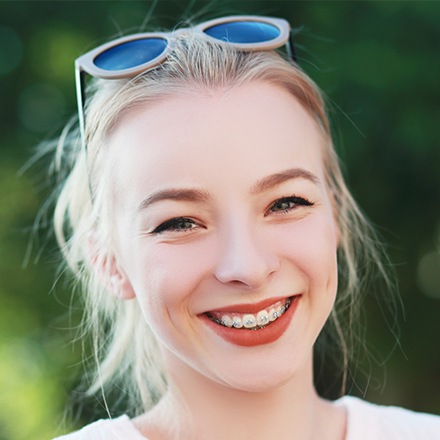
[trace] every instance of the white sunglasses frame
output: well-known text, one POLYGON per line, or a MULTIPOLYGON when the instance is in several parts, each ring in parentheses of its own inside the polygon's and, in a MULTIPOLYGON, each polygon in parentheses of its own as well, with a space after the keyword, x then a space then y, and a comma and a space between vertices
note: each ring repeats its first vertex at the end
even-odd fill
POLYGON ((119 38, 106 43, 92 50, 76 59, 75 66, 77 70, 84 71, 92 76, 105 79, 118 79, 122 78, 133 77, 147 70, 160 64, 165 60, 172 49, 174 39, 181 33, 189 29, 194 32, 201 33, 217 42, 222 42, 233 46, 245 51, 258 51, 275 49, 283 46, 288 42, 290 34, 290 25, 286 20, 279 18, 260 16, 230 16, 207 21, 193 27, 180 29, 170 32, 137 33, 119 38), (93 63, 96 57, 112 48, 125 43, 146 38, 157 38, 167 41, 167 47, 160 55, 153 59, 134 67, 120 70, 111 70, 101 69, 93 63), (267 42, 245 43, 233 43, 226 41, 219 40, 206 34, 204 31, 210 28, 222 24, 235 22, 251 22, 268 24, 277 28, 280 32, 279 36, 267 42))
POLYGON ((290 24, 286 19, 263 16, 241 15, 239 16, 229 16, 207 21, 193 27, 183 28, 170 32, 137 33, 119 38, 103 44, 79 57, 75 61, 75 76, 79 123, 83 149, 87 151, 85 135, 85 118, 84 113, 85 91, 85 74, 102 79, 111 79, 132 78, 157 66, 166 60, 173 47, 173 42, 179 34, 188 30, 193 32, 202 33, 207 37, 219 43, 231 45, 243 51, 261 51, 277 49, 285 45, 289 59, 296 61, 290 24), (130 68, 119 70, 104 70, 93 64, 96 57, 108 50, 121 44, 147 38, 159 38, 167 41, 167 46, 161 54, 145 63, 130 68), (268 24, 277 28, 280 32, 279 36, 267 42, 245 43, 234 43, 217 39, 208 35, 204 31, 209 28, 217 25, 235 22, 251 22, 268 24))

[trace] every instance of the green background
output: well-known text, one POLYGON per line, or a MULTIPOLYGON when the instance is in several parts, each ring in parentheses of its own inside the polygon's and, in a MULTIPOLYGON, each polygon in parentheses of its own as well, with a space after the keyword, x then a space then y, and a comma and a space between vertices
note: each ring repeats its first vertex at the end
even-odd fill
MULTIPOLYGON (((405 311, 398 316, 400 324, 400 347, 396 342, 376 301, 367 301, 364 307, 367 316, 366 337, 375 361, 364 361, 358 370, 352 392, 377 402, 398 404, 417 410, 440 413, 440 352, 439 348, 440 292, 440 85, 440 1, 201 1, 166 1, 0 1, 0 440, 47 439, 90 421, 93 403, 81 413, 65 416, 67 401, 82 369, 80 345, 69 342, 81 311, 68 312, 69 303, 77 304, 69 283, 56 269, 59 259, 50 233, 44 227, 32 235, 32 225, 40 207, 50 191, 50 181, 45 176, 48 160, 44 158, 31 167, 24 167, 34 153, 35 145, 58 134, 62 126, 75 111, 73 60, 83 52, 117 35, 138 31, 145 21, 151 26, 172 27, 183 17, 194 16, 196 21, 225 14, 246 13, 286 17, 294 26, 304 26, 296 39, 301 64, 328 96, 335 129, 335 139, 344 162, 349 186, 366 213, 379 228, 394 264, 405 311)), ((43 226, 51 220, 42 218, 43 226)))

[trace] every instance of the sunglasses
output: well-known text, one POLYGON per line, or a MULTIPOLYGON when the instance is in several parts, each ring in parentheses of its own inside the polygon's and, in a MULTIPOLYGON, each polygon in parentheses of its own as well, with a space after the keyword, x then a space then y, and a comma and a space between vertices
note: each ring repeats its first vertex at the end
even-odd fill
MULTIPOLYGON (((172 50, 174 39, 186 29, 180 29, 173 32, 138 33, 113 40, 96 48, 76 59, 75 64, 75 74, 80 128, 84 146, 85 144, 84 112, 85 92, 85 74, 104 79, 132 78, 157 66, 164 62, 172 50)), ((261 51, 275 49, 286 45, 287 53, 290 59, 296 62, 291 30, 289 23, 284 19, 260 16, 231 16, 208 21, 191 28, 192 32, 201 33, 216 41, 231 45, 242 51, 261 51)))

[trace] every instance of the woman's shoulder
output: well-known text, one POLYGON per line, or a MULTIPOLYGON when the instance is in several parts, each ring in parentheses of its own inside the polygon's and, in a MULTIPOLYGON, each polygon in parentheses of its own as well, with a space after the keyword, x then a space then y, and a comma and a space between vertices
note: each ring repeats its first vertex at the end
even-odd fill
POLYGON ((78 431, 53 439, 54 440, 114 440, 118 439, 137 440, 147 440, 136 428, 127 415, 124 415, 115 419, 107 419, 99 420, 86 426, 78 431))
POLYGON ((416 438, 431 439, 440 439, 440 416, 417 412, 394 406, 387 406, 379 405, 367 402, 355 397, 345 396, 337 401, 337 404, 345 406, 347 410, 347 435, 346 440, 412 440, 416 438))

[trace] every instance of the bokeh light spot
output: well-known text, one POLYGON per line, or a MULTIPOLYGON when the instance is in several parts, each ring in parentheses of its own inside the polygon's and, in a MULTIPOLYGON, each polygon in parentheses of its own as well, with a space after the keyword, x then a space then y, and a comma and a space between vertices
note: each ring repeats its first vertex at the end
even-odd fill
POLYGON ((74 78, 74 60, 86 50, 90 41, 86 34, 78 29, 73 28, 60 23, 56 23, 40 29, 34 34, 30 46, 30 62, 32 71, 43 81, 46 81, 51 83, 56 82, 60 84, 71 85, 74 78))

